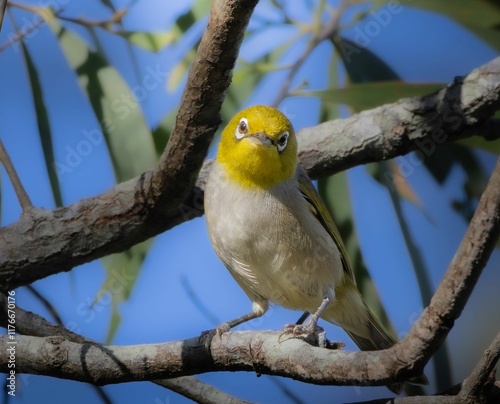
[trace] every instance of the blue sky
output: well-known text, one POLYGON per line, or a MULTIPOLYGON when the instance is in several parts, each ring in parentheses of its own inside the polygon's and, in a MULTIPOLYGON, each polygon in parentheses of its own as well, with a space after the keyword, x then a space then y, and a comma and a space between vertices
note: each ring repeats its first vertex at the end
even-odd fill
MULTIPOLYGON (((190 291, 216 321, 226 321, 249 311, 252 305, 216 257, 209 243, 203 217, 183 224, 155 238, 130 298, 118 307, 123 320, 113 343, 118 345, 166 342, 193 337, 215 325, 190 296, 190 291)), ((405 7, 375 36, 371 37, 368 48, 380 56, 404 79, 413 82, 449 82, 494 58, 497 52, 447 17, 405 7)), ((348 174, 356 226, 365 260, 392 321, 402 336, 423 309, 413 271, 387 191, 368 174, 365 167, 355 167, 348 174)), ((34 204, 39 207, 52 208, 54 204, 44 163, 22 57, 13 45, 0 53, 2 96, 0 100, 0 135, 34 204)), ((405 201, 403 208, 430 272, 433 286, 438 284, 466 229, 466 223, 450 206, 450 201, 461 196, 465 174, 456 167, 443 185, 438 185, 423 166, 417 166, 408 180, 422 201, 423 210, 405 201)), ((55 139, 56 161, 64 161, 70 149, 77 148, 85 130, 92 131, 98 124, 48 27, 40 27, 27 43, 40 73, 55 139)), ((101 261, 96 261, 37 282, 35 286, 57 307, 66 326, 90 338, 104 340, 109 324, 111 305, 107 295, 90 309, 90 305, 104 281, 105 271, 101 261)), ((450 334, 450 351, 455 353, 453 374, 454 382, 462 381, 498 329, 492 320, 500 315, 495 287, 500 280, 493 268, 500 258, 496 251, 462 316, 450 334), (475 340, 464 353, 463 341, 475 340)), ((62 190, 65 204, 102 192, 114 185, 112 168, 104 142, 96 145, 73 171, 63 177, 62 190)), ((36 376, 22 376, 16 402, 82 403, 97 399, 96 393, 84 384, 36 376)), ((264 403, 288 400, 271 377, 242 373, 215 373, 198 376, 203 380, 241 398, 264 403)), ((323 387, 280 379, 303 402, 331 402, 333 395, 337 400, 360 401, 389 395, 386 388, 323 387)), ((165 30, 187 5, 152 1, 139 1, 123 22, 129 30, 165 30)), ((104 387, 114 402, 180 403, 189 401, 149 382, 104 387)), ((148 68, 168 72, 203 28, 203 20, 184 41, 157 54, 136 50, 141 75, 147 74, 148 68)), ((155 126, 168 111, 177 105, 182 86, 169 93, 164 82, 146 94, 141 103, 148 125, 155 126)), ((324 88, 332 48, 326 43, 318 47, 296 77, 295 85, 306 79, 310 88, 324 88)), ((279 107, 291 117, 296 130, 318 123, 318 100, 303 98, 286 99, 279 107)), ((138 84, 133 69, 127 62, 127 50, 122 40, 103 35, 105 47, 110 59, 131 86, 138 84)), ((268 32, 243 44, 241 54, 248 62, 256 59, 269 44, 269 34, 277 44, 290 38, 293 30, 271 27, 268 32)), ((273 307, 263 318, 243 325, 239 329, 278 329, 297 318, 299 313, 273 307)), ((3 168, 1 173, 2 225, 16 221, 20 213, 19 205, 3 168)), ((285 72, 274 74, 257 87, 245 106, 272 102, 285 72)), ((82 2, 67 1, 64 5, 67 15, 82 15, 97 19, 106 14, 104 8, 82 2)), ((22 288, 17 293, 18 306, 50 318, 49 314, 22 288)), ((278 17, 264 1, 257 7, 251 25, 267 19, 273 21, 278 17)), ((348 349, 357 349, 339 327, 323 324, 330 338, 345 341, 348 349)), ((311 12, 302 2, 294 2, 289 10, 299 18, 307 22, 311 12)), ((306 42, 299 42, 283 55, 283 64, 295 60, 306 42)), ((486 170, 491 171, 496 158, 486 153, 478 153, 486 170)), ((13 28, 7 17, 0 37, 4 42, 13 28)), ((352 39, 358 31, 353 27, 346 32, 352 39)), ((21 26, 24 14, 15 12, 21 26)), ((129 3, 116 1, 117 8, 129 3)), ((429 365, 427 372, 432 381, 432 369, 429 365)), ((364 30, 363 22, 356 27, 364 30)))

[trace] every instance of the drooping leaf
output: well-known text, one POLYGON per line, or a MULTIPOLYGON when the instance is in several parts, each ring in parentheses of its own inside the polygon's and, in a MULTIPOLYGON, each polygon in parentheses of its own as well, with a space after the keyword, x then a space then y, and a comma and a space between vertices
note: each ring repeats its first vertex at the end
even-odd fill
MULTIPOLYGON (((121 316, 119 312, 119 306, 121 302, 128 300, 133 287, 134 286, 147 254, 152 244, 152 240, 149 239, 132 247, 128 250, 124 252, 107 256, 102 259, 107 271, 107 275, 99 294, 107 293, 111 293, 112 303, 112 312, 110 324, 106 339, 106 343, 111 343, 121 322, 121 316)), ((102 297, 98 295, 96 301, 102 297)))
MULTIPOLYGON (((80 85, 88 97, 100 126, 108 147, 118 183, 127 180, 153 167, 156 161, 156 157, 152 135, 146 123, 139 103, 136 98, 147 96, 147 89, 143 88, 137 89, 135 93, 131 90, 115 68, 111 66, 95 51, 91 50, 78 35, 53 22, 51 26, 58 38, 63 52, 72 68, 76 71, 80 85)), ((162 73, 151 69, 149 73, 153 80, 163 80, 162 73)))
POLYGON ((302 90, 293 92, 292 95, 318 97, 323 100, 329 102, 345 104, 358 111, 374 108, 380 105, 397 101, 402 98, 418 96, 427 94, 442 88, 441 84, 407 83, 400 81, 379 81, 375 82, 365 82, 357 84, 350 84, 344 88, 331 88, 323 90, 309 91, 302 90))
POLYGON ((26 65, 29 81, 31 87, 34 106, 37 119, 37 124, 41 142, 46 167, 54 199, 56 206, 63 206, 61 190, 55 162, 52 134, 48 113, 45 104, 43 92, 39 79, 38 73, 30 54, 23 40, 21 40, 21 49, 26 65))
MULTIPOLYGON (((109 151, 117 183, 132 178, 153 167, 157 160, 153 137, 147 125, 137 98, 147 96, 147 88, 137 86, 133 92, 115 68, 109 65, 100 52, 90 49, 84 41, 76 34, 59 25, 56 21, 51 21, 51 27, 57 36, 62 50, 70 65, 77 73, 79 84, 89 100, 98 121, 109 151)), ((128 298, 151 243, 151 239, 131 248, 128 251, 103 258, 103 262, 107 270, 107 275, 102 289, 111 291, 113 309, 107 341, 111 341, 121 321, 118 309, 119 303, 128 298), (119 288, 113 291, 110 285, 117 280, 117 272, 127 274, 119 279, 119 288)), ((166 74, 152 69, 148 72, 152 80, 163 81, 166 74)))
MULTIPOLYGON (((378 294, 377 289, 368 271, 364 262, 355 229, 353 218, 353 213, 351 207, 350 195, 346 173, 339 173, 335 175, 318 180, 318 191, 332 216, 340 232, 352 265, 358 287, 367 303, 377 317, 385 327, 387 329, 391 330, 392 326, 378 294)), ((338 106, 330 103, 322 103, 321 107, 320 122, 336 119, 340 115, 338 106)), ((338 59, 334 53, 331 60, 329 72, 329 81, 330 85, 335 86, 338 81, 338 59)))
MULTIPOLYGON (((382 82, 400 80, 400 78, 396 73, 385 61, 365 47, 360 47, 350 40, 341 38, 333 43, 340 54, 349 78, 350 83, 355 84, 375 82, 382 82)), ((385 186, 390 196, 413 267, 418 283, 423 305, 427 305, 432 295, 432 287, 429 276, 429 272, 426 266, 421 252, 414 241, 413 237, 401 207, 401 195, 391 181, 387 181, 387 176, 379 177, 391 170, 387 162, 381 162, 370 166, 374 169, 374 177, 379 179, 385 186)), ((438 389, 442 390, 451 385, 450 362, 447 346, 443 344, 441 348, 436 354, 433 363, 437 377, 438 389)))

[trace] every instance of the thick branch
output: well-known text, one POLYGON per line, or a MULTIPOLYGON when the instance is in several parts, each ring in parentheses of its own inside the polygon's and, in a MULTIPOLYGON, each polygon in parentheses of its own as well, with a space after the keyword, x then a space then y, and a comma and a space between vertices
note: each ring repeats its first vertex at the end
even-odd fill
MULTIPOLYGON (((208 141, 208 127, 215 124, 215 119, 200 114, 210 121, 201 124, 198 114, 204 98, 199 98, 192 109, 178 114, 192 120, 185 126, 178 122, 175 133, 182 133, 185 138, 173 139, 165 154, 172 162, 165 157, 156 171, 146 173, 139 178, 118 185, 97 197, 85 199, 68 207, 52 211, 36 210, 0 231, 0 285, 4 290, 27 284, 52 274, 69 270, 75 266, 115 252, 122 251, 135 244, 203 213, 203 186, 208 163, 198 177, 198 185, 191 189, 191 182, 198 169, 202 153, 196 144, 199 140, 206 145, 208 141), (184 155, 183 147, 190 152, 184 155)), ((355 115, 347 119, 331 121, 299 132, 300 161, 314 178, 361 164, 388 159, 419 149, 423 157, 432 153, 441 144, 474 135, 500 106, 500 58, 497 58, 434 94, 403 100, 355 115)), ((228 50, 219 43, 217 55, 228 50)), ((240 14, 234 19, 241 21, 240 14)), ((240 32, 244 25, 234 31, 240 32)))
MULTIPOLYGON (((265 331, 261 332, 242 331, 226 333, 212 340, 210 353, 206 351, 203 342, 198 338, 168 343, 127 346, 103 346, 70 342, 62 337, 48 337, 16 336, 16 369, 20 372, 33 373, 86 382, 98 385, 176 377, 216 371, 244 371, 285 376, 309 383, 336 385, 381 385, 394 381, 394 376, 386 370, 388 353, 384 351, 362 352, 352 352, 314 347, 298 338, 280 339, 281 331, 265 331)), ((3 348, 0 352, 0 372, 6 372, 9 352, 3 348)), ((8 336, 0 336, 0 346, 8 348, 8 336)))

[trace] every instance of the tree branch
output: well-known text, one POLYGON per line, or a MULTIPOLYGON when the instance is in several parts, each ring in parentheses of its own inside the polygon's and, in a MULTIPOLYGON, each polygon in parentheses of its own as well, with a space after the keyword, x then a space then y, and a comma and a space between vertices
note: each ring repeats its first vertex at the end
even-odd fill
MULTIPOLYGON (((97 385, 183 376, 212 371, 251 371, 288 377, 310 383, 348 385, 383 385, 406 380, 421 373, 425 365, 443 341, 463 309, 498 239, 500 228, 500 160, 495 168, 457 252, 429 305, 403 340, 387 350, 367 352, 350 352, 312 347, 299 339, 280 340, 281 332, 229 332, 211 340, 210 353, 199 338, 163 344, 110 347, 98 346, 94 344, 71 342, 62 337, 44 337, 16 336, 16 369, 24 372, 41 374, 93 383, 97 385)), ((0 349, 0 372, 6 372, 9 356, 8 349, 0 349)), ((493 356, 485 361, 487 370, 499 355, 495 347, 493 356)), ((8 336, 2 336, 0 345, 6 347, 8 343, 8 336)))
MULTIPOLYGON (((121 184, 96 197, 85 199, 67 207, 50 211, 37 209, 14 223, 0 230, 0 287, 4 290, 14 288, 110 254, 124 250, 137 243, 188 220, 203 214, 203 190, 206 173, 210 163, 206 163, 198 178, 197 186, 191 186, 202 158, 202 153, 218 120, 206 115, 207 110, 213 114, 214 108, 203 108, 203 102, 208 102, 198 90, 188 86, 186 93, 194 92, 193 111, 186 107, 181 108, 174 134, 183 133, 172 138, 157 169, 121 184), (199 149, 198 142, 205 145, 199 149)), ((496 58, 463 78, 458 78, 444 89, 430 95, 402 100, 343 119, 327 122, 299 132, 300 158, 302 164, 313 178, 334 173, 357 165, 392 158, 418 149, 422 158, 433 153, 439 145, 474 135, 500 106, 500 58, 496 58)), ((216 55, 228 51, 222 43, 212 49, 216 55)), ((207 86, 209 82, 202 81, 199 86, 207 86)), ((200 49, 208 46, 203 40, 200 49)), ((234 20, 242 21, 239 14, 234 20)), ((226 20, 219 17, 218 24, 226 20)), ((198 72, 199 78, 204 77, 202 72, 198 72)))
MULTIPOLYGON (((225 393, 212 386, 202 382, 191 376, 177 378, 152 380, 152 382, 182 395, 199 403, 206 404, 216 404, 220 403, 229 404, 243 404, 248 402, 236 398, 225 393)), ((15 311, 16 319, 16 331, 18 334, 42 337, 48 337, 59 336, 65 338, 66 340, 82 344, 101 345, 95 342, 71 331, 63 326, 53 324, 37 314, 32 313, 16 307, 15 311)), ((7 328, 8 324, 7 307, 7 297, 0 292, 0 327, 7 328)))
POLYGON ((299 135, 299 154, 302 165, 313 178, 332 174, 359 165, 390 159, 416 150, 422 159, 432 155, 438 146, 477 134, 478 128, 492 116, 494 112, 500 108, 500 56, 464 77, 458 77, 450 84, 437 92, 421 97, 408 98, 370 110, 364 111, 349 118, 327 122, 314 127, 302 130, 299 135))
POLYGON ((493 388, 495 372, 495 367, 500 359, 500 333, 498 333, 496 337, 492 342, 475 368, 472 373, 464 382, 459 397, 465 404, 474 404, 486 402, 490 392, 488 391, 493 388))
POLYGON ((34 207, 28 195, 25 190, 12 162, 4 146, 2 141, 0 139, 0 161, 3 165, 9 177, 16 194, 21 206, 24 214, 34 207))

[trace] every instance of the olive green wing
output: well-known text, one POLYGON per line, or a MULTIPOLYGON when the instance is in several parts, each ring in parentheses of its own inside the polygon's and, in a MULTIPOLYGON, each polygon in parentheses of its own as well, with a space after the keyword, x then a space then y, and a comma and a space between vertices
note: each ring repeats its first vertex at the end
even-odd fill
POLYGON ((297 177, 301 194, 309 204, 311 211, 313 214, 328 232, 337 246, 341 254, 341 259, 344 270, 352 281, 355 283, 355 277, 348 257, 347 252, 338 230, 327 208, 315 188, 312 182, 303 168, 299 165, 297 169, 297 177))

